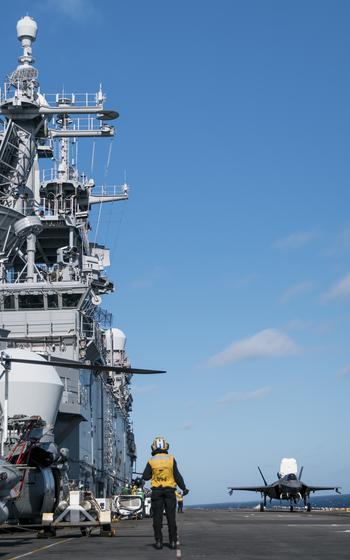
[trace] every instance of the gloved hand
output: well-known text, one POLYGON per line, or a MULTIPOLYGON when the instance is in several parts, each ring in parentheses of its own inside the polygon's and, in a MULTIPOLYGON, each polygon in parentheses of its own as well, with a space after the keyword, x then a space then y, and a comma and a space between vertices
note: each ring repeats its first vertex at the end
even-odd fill
POLYGON ((185 488, 185 490, 183 490, 182 495, 185 496, 189 493, 189 489, 185 488))

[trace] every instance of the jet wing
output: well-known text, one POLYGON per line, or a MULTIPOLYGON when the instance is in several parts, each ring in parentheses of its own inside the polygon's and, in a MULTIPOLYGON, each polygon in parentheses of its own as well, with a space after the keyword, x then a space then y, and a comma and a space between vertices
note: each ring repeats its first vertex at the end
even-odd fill
POLYGON ((228 487, 229 493, 231 496, 233 492, 234 491, 249 491, 263 493, 267 493, 271 486, 267 486, 263 485, 265 486, 256 486, 236 487, 228 487))
POLYGON ((314 492, 324 490, 334 490, 338 493, 340 494, 339 488, 341 487, 337 486, 313 486, 305 485, 308 491, 314 492))

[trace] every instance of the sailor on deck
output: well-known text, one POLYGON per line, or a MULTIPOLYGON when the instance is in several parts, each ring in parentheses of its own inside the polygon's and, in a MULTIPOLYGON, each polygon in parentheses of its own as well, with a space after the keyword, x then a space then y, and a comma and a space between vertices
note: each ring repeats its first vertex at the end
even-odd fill
POLYGON ((180 492, 176 491, 175 493, 177 501, 178 509, 178 513, 183 513, 183 494, 180 492))
POLYGON ((151 446, 152 452, 152 457, 148 462, 142 476, 143 480, 147 481, 151 479, 152 494, 151 499, 153 515, 153 525, 156 549, 160 549, 163 547, 162 530, 162 521, 164 508, 166 515, 168 524, 169 536, 169 545, 171 549, 176 549, 177 536, 176 515, 176 500, 175 491, 178 485, 184 495, 188 494, 184 480, 178 469, 176 461, 173 455, 168 454, 169 445, 164 438, 160 436, 155 438, 151 446))

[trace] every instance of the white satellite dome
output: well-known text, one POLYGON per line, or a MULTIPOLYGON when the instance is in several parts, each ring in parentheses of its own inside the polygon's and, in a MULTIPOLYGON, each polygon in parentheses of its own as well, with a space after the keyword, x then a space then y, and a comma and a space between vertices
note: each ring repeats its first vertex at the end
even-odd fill
POLYGON ((106 344, 107 350, 120 351, 124 351, 126 344, 126 336, 123 331, 117 328, 110 328, 106 333, 106 344))
MULTIPOLYGON (((54 425, 63 391, 63 384, 54 366, 32 364, 12 363, 9 375, 9 399, 8 397, 9 418, 15 415, 40 416, 48 425, 54 425)), ((45 361, 43 357, 33 352, 27 350, 12 348, 8 348, 4 350, 11 358, 20 358, 28 360, 45 361)), ((0 384, 0 403, 3 409, 4 397, 4 376, 1 377, 0 384)))
POLYGON ((16 29, 18 38, 23 44, 23 40, 29 40, 29 44, 35 41, 37 34, 37 23, 32 17, 28 16, 23 16, 17 23, 16 29))

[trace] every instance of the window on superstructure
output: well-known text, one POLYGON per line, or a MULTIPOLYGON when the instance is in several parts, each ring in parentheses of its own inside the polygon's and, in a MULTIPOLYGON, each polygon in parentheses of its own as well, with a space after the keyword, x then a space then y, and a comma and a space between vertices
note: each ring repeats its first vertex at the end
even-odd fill
POLYGON ((62 307, 65 308, 76 308, 78 305, 81 298, 81 294, 69 294, 65 293, 67 294, 62 294, 62 307))
POLYGON ((44 302, 43 295, 19 295, 18 298, 18 303, 19 309, 43 309, 44 307, 44 302))
POLYGON ((58 295, 56 294, 48 294, 47 299, 48 305, 48 309, 56 309, 59 307, 58 302, 58 295))
POLYGON ((4 309, 7 310, 14 310, 15 308, 15 300, 14 295, 4 296, 4 309))
POLYGON ((14 267, 11 267, 7 270, 6 277, 7 282, 11 283, 15 281, 16 276, 14 267))

